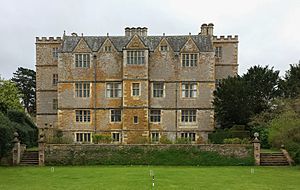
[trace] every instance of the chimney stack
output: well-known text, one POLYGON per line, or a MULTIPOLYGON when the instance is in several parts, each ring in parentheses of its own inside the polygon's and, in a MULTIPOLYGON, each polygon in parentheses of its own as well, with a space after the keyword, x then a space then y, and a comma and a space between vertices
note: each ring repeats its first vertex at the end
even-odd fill
POLYGON ((133 27, 129 28, 130 27, 126 27, 125 30, 125 36, 130 36, 128 37, 132 36, 136 35, 134 34, 141 36, 147 36, 147 28, 145 27, 136 27, 138 28, 133 27))
POLYGON ((211 23, 209 23, 207 29, 207 34, 212 36, 213 34, 213 28, 215 26, 211 23))

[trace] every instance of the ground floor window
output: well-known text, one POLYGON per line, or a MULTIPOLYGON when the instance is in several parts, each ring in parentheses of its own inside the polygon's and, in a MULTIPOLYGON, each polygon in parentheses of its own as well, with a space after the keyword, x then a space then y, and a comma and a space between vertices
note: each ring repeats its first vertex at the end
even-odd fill
POLYGON ((181 133, 181 138, 185 138, 193 142, 196 141, 196 134, 192 132, 185 132, 181 133))
POLYGON ((158 143, 159 141, 159 133, 157 132, 152 132, 151 135, 151 142, 154 143, 158 143))
POLYGON ((113 133, 112 134, 112 141, 115 142, 120 142, 121 138, 121 137, 120 133, 116 132, 115 132, 113 133))
POLYGON ((75 141, 78 142, 91 142, 91 133, 75 133, 75 141))

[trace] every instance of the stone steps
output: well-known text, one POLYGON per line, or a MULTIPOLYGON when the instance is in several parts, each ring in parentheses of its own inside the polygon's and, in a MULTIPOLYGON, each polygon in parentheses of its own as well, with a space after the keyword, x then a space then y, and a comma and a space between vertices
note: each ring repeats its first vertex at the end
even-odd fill
POLYGON ((38 155, 38 151, 25 151, 22 157, 19 165, 24 166, 38 165, 39 164, 38 155))
POLYGON ((263 166, 288 166, 289 164, 286 157, 285 157, 283 153, 277 152, 279 153, 261 153, 260 156, 260 165, 263 166))

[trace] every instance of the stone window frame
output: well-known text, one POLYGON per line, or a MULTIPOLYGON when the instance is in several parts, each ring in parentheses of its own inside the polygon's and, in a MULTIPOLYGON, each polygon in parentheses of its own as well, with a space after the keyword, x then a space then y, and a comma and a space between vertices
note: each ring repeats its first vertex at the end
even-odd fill
POLYGON ((139 123, 139 119, 138 116, 133 116, 133 124, 138 124, 139 123))
POLYGON ((75 68, 90 68, 91 64, 91 55, 88 53, 75 53, 74 56, 74 64, 75 68))
POLYGON ((53 59, 57 60, 58 58, 59 48, 58 47, 54 47, 53 49, 52 47, 52 55, 53 59))
POLYGON ((120 143, 121 141, 121 133, 119 132, 111 132, 111 135, 112 143, 120 143), (116 138, 117 136, 117 140, 116 138))
POLYGON ((81 143, 88 143, 86 142, 91 143, 92 141, 92 133, 90 132, 75 132, 74 135, 74 142, 81 143), (81 140, 79 142, 78 138, 79 136, 81 140))
POLYGON ((159 132, 151 132, 151 137, 150 135, 151 139, 151 143, 159 143, 160 142, 160 138, 161 136, 159 132))
POLYGON ((91 123, 91 111, 86 109, 76 109, 75 112, 75 122, 78 123, 91 123))
POLYGON ((131 85, 131 96, 133 97, 137 97, 141 96, 141 83, 139 82, 132 82, 131 85), (138 84, 138 89, 134 89, 134 85, 137 84, 138 84), (133 92, 138 92, 138 95, 137 95, 133 92))
POLYGON ((109 113, 111 114, 109 114, 110 116, 110 123, 121 123, 122 121, 122 109, 111 109, 109 113), (111 113, 116 111, 119 111, 120 113, 121 114, 115 113, 111 113), (115 120, 118 119, 119 116, 119 120, 115 120))
POLYGON ((186 138, 190 140, 192 142, 196 142, 196 133, 194 132, 181 132, 180 137, 181 138, 186 138))
POLYGON ((108 98, 122 98, 123 94, 122 89, 122 82, 106 82, 105 85, 105 97, 108 98), (108 92, 112 92, 111 93, 108 97, 108 92), (109 85, 110 87, 110 84, 112 88, 108 88, 109 85))
POLYGON ((169 50, 169 46, 167 45, 160 45, 159 47, 159 51, 164 52, 168 52, 169 50))
POLYGON ((180 88, 181 94, 181 98, 185 98, 185 99, 189 98, 190 99, 194 99, 198 97, 198 93, 199 85, 197 82, 192 82, 193 81, 189 82, 181 82, 181 90, 180 88))
POLYGON ((165 83, 163 82, 152 82, 152 98, 165 98, 165 83), (162 87, 164 88, 160 89, 155 89, 155 85, 158 84, 162 84, 162 87), (156 96, 155 90, 156 91, 162 91, 162 96, 156 96))
POLYGON ((112 46, 110 45, 105 45, 104 48, 104 52, 110 53, 111 51, 112 53, 112 46))
POLYGON ((219 59, 221 59, 223 55, 223 47, 221 46, 216 46, 215 49, 215 57, 219 59))
POLYGON ((144 65, 146 62, 145 51, 143 50, 127 50, 126 53, 127 58, 126 60, 126 64, 129 65, 144 65))
POLYGON ((197 122, 197 109, 182 109, 180 112, 180 123, 185 124, 196 124, 197 122))
POLYGON ((149 114, 150 118, 149 117, 150 123, 161 123, 161 120, 162 114, 160 109, 151 109, 149 114))
POLYGON ((75 82, 74 85, 74 90, 75 92, 74 91, 75 98, 90 98, 91 94, 91 84, 90 82, 86 82, 82 81, 83 82, 75 82), (87 88, 88 86, 88 90, 87 88))
POLYGON ((55 111, 59 110, 58 109, 58 100, 59 99, 55 98, 52 100, 52 109, 55 111))
POLYGON ((53 86, 57 86, 58 80, 58 74, 53 74, 52 77, 52 84, 53 86))
POLYGON ((184 67, 197 67, 199 60, 199 53, 181 53, 181 66, 184 67))

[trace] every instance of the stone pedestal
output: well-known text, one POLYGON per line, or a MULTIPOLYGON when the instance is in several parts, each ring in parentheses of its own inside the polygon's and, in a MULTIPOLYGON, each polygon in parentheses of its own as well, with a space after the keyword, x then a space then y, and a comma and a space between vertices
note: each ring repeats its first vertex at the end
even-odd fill
POLYGON ((255 165, 260 165, 260 141, 256 136, 255 139, 251 142, 253 142, 254 153, 255 165))
POLYGON ((14 136, 13 142, 14 146, 12 150, 13 157, 12 155, 13 166, 14 165, 18 165, 20 163, 21 151, 20 140, 19 142, 18 136, 19 136, 17 132, 16 133, 15 131, 14 136))

